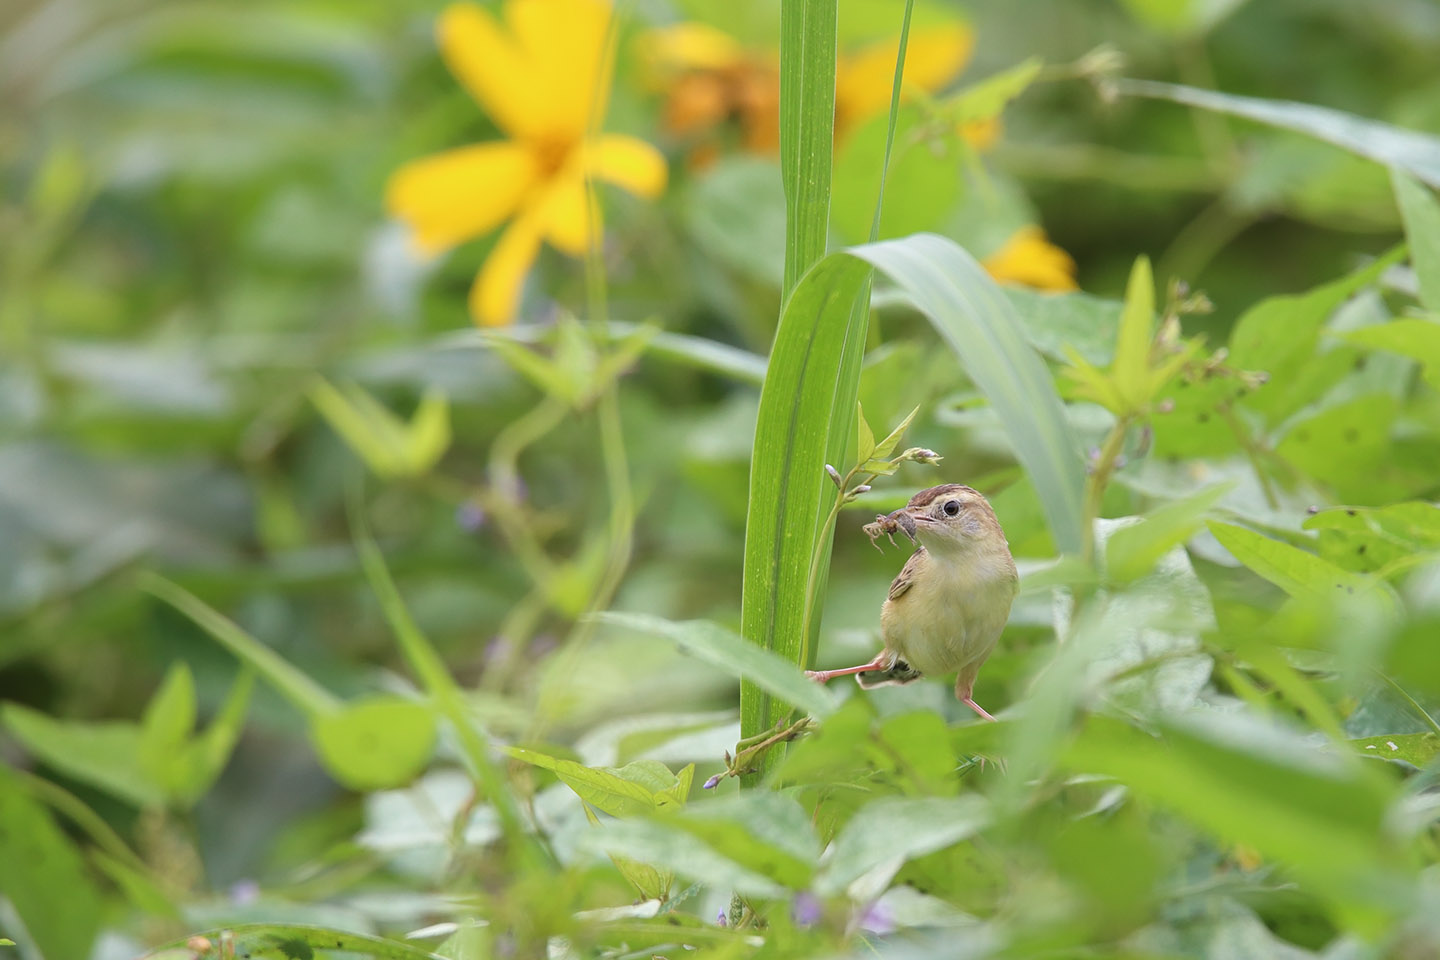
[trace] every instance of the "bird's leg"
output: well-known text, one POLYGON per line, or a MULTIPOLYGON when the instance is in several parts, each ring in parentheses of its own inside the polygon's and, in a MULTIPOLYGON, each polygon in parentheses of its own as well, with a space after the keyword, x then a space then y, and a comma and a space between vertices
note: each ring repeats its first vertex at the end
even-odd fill
POLYGON ((987 721, 996 722, 995 718, 971 698, 965 698, 961 701, 975 711, 980 717, 987 721))
POLYGON ((995 722, 995 718, 973 700, 973 688, 979 665, 977 664, 972 668, 962 669, 957 678, 955 689, 955 693, 958 700, 968 706, 986 721, 995 722))
POLYGON ((868 663, 852 667, 818 671, 806 671, 805 676, 822 684, 836 677, 888 669, 890 665, 890 658, 886 651, 882 651, 875 659, 868 663))

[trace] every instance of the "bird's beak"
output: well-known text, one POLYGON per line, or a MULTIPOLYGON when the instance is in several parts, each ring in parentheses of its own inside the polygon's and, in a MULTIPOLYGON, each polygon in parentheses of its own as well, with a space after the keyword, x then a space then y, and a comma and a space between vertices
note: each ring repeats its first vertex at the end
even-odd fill
POLYGON ((916 535, 916 520, 907 507, 896 510, 887 516, 887 520, 892 521, 902 529, 907 537, 913 541, 916 535))

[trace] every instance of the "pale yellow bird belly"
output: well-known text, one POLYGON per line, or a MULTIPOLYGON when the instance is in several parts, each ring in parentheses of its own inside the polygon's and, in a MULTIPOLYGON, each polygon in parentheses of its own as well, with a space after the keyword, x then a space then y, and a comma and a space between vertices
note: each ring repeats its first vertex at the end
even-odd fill
POLYGON ((916 670, 931 676, 954 673, 972 665, 976 668, 991 654, 1008 618, 1017 584, 1007 573, 1015 568, 1002 569, 994 561, 982 562, 979 557, 947 558, 941 563, 931 556, 912 585, 901 597, 884 602, 880 623, 885 646, 916 670))

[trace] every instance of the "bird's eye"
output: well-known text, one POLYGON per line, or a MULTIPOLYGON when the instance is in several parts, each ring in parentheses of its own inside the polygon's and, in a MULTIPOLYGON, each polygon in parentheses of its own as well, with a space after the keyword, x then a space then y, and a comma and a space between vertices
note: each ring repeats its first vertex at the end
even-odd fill
POLYGON ((957 515, 960 511, 961 505, 958 500, 950 500, 945 503, 943 507, 943 512, 948 516, 952 517, 957 515))

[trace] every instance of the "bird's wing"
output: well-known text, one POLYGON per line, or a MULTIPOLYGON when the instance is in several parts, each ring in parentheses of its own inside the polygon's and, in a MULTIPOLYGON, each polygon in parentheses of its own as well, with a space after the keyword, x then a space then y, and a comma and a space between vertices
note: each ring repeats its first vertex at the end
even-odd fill
POLYGON ((925 549, 921 546, 911 556, 890 586, 888 598, 891 602, 900 598, 909 590, 918 574, 919 568, 924 561, 925 549))

